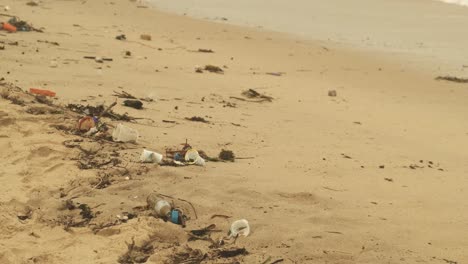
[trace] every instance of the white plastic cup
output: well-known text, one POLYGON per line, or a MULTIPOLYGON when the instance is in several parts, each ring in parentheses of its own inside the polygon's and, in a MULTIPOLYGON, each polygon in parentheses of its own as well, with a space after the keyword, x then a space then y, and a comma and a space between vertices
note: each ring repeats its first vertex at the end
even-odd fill
POLYGON ((146 163, 161 163, 162 159, 163 159, 163 155, 155 152, 144 149, 140 157, 140 161, 146 163))
POLYGON ((190 162, 190 164, 194 164, 200 166, 205 166, 205 160, 199 155, 198 151, 194 149, 191 149, 186 152, 185 157, 184 157, 186 162, 190 162))
POLYGON ((189 161, 193 162, 197 160, 198 157, 200 157, 198 151, 194 149, 191 149, 187 151, 184 158, 185 158, 185 161, 189 162, 189 161))
POLYGON ((127 127, 119 123, 112 133, 112 137, 115 142, 135 142, 136 144, 139 135, 137 130, 127 127))
POLYGON ((245 219, 240 219, 242 220, 238 220, 232 223, 230 230, 230 237, 236 237, 240 235, 247 236, 250 234, 250 227, 248 221, 245 219))

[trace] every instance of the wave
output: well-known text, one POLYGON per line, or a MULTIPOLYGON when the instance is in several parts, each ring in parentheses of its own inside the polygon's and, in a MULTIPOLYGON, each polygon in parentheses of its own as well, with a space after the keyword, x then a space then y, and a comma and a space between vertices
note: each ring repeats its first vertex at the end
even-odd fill
POLYGON ((468 0, 439 0, 439 1, 447 3, 460 5, 463 6, 468 6, 468 0))

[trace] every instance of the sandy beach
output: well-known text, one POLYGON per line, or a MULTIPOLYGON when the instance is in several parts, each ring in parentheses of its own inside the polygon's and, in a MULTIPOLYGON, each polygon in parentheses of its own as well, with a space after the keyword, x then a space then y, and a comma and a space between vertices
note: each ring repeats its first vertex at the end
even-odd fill
MULTIPOLYGON (((468 84, 434 79, 440 75, 463 76, 463 66, 457 62, 442 70, 433 60, 417 54, 416 48, 397 56, 388 51, 344 45, 338 41, 312 40, 289 34, 214 22, 161 12, 140 1, 75 1, 43 0, 36 6, 27 5, 27 1, 0 1, 0 6, 10 6, 0 18, 4 23, 12 14, 31 23, 43 32, 0 32, 0 156, 3 162, 0 171, 0 263, 412 263, 464 263, 468 261, 466 228, 468 213, 467 187, 468 111, 468 84), (112 112, 137 118, 129 122, 102 116, 110 134, 119 123, 139 131, 138 143, 116 143, 105 133, 88 137, 74 128, 85 114, 72 111, 68 104, 110 105, 115 102, 112 112), (205 166, 163 166, 139 161, 143 148, 166 154, 168 149, 180 149, 185 142, 215 158, 222 149, 233 151, 237 159, 233 162, 206 162, 205 166), (158 219, 147 205, 147 196, 155 192, 165 195, 189 216, 185 227, 158 219), (233 221, 247 218, 251 229, 248 237, 224 240, 233 221), (126 92, 144 100, 142 110, 126 107, 115 94, 126 92), (30 87, 55 91, 55 97, 44 100, 29 93, 30 87), (195 239, 190 231, 213 225, 217 231, 195 239), (252 89, 273 100, 245 97, 242 92, 252 89), (223 73, 195 72, 207 65, 219 66, 223 73), (200 117, 207 122, 190 122, 191 117, 200 117), (151 35, 151 40, 141 39, 142 34, 151 35), (233 257, 224 252, 239 250, 233 257)), ((442 12, 468 12, 449 5, 442 12)), ((434 2, 426 10, 443 5, 434 2)), ((468 39, 460 35, 460 44, 468 39)))

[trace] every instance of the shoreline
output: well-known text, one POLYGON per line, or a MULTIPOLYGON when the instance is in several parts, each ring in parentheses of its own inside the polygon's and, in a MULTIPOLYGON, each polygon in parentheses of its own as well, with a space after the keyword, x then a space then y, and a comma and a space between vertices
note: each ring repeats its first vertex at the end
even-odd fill
POLYGON ((466 64, 459 52, 467 45, 467 39, 462 37, 464 25, 468 25, 467 15, 468 11, 466 7, 435 1, 428 1, 422 0, 409 3, 405 1, 389 1, 381 0, 377 1, 363 0, 347 4, 337 9, 340 3, 331 1, 323 3, 298 0, 293 5, 259 0, 251 5, 246 2, 226 3, 214 1, 200 1, 194 0, 183 2, 161 0, 151 1, 147 0, 148 5, 167 12, 180 15, 188 15, 196 19, 229 24, 267 30, 291 35, 292 38, 299 38, 303 40, 331 42, 346 49, 368 52, 370 51, 383 54, 390 58, 397 56, 396 61, 403 60, 415 65, 413 69, 418 70, 422 67, 434 74, 468 75, 462 66, 466 64), (263 6, 268 11, 268 15, 256 14, 250 11, 263 6), (366 7, 366 12, 362 11, 362 6, 366 7), (419 15, 418 19, 412 18, 419 15), (282 10, 288 10, 287 14, 282 10))
MULTIPOLYGON (((146 263, 165 263, 179 253, 215 253, 207 241, 189 241, 189 231, 215 224, 220 231, 211 234, 215 242, 225 237, 233 220, 248 219, 252 233, 224 246, 246 249, 250 254, 227 259, 244 263, 260 263, 282 259, 284 263, 372 263, 397 261, 437 263, 445 259, 461 263, 468 260, 465 253, 468 241, 459 231, 464 228, 467 204, 462 186, 468 183, 465 151, 468 147, 468 126, 465 121, 467 85, 433 80, 436 74, 408 66, 407 62, 363 50, 348 49, 325 42, 307 41, 285 34, 210 22, 138 7, 139 3, 120 0, 109 2, 48 0, 36 7, 14 2, 10 12, 45 29, 45 33, 28 32, 0 35, 0 41, 5 42, 0 69, 0 77, 27 91, 31 87, 53 90, 58 96, 51 102, 62 112, 31 114, 33 107, 46 107, 22 92, 16 92, 26 98, 24 107, 0 97, 0 157, 7 164, 0 169, 0 210, 7 213, 0 231, 0 263, 114 263, 129 250, 128 244, 153 247, 146 263), (78 114, 68 112, 67 104, 109 105, 117 101, 113 111, 139 118, 134 123, 102 118, 111 130, 121 122, 139 132, 138 144, 121 144, 69 132, 78 121, 78 114), (148 149, 165 154, 167 149, 179 148, 186 140, 195 148, 215 157, 223 149, 232 150, 240 158, 234 162, 207 162, 205 166, 168 167, 139 163, 140 151, 148 149), (146 197, 153 191, 190 201, 196 209, 184 228, 154 217, 146 207, 146 197), (114 91, 125 91, 139 98, 153 98, 152 102, 145 102, 142 110, 125 107, 122 99, 113 96, 114 91), (249 88, 273 98, 272 102, 252 102, 241 94, 249 88), (83 215, 67 201, 90 206, 94 217, 80 227, 83 215), (117 159, 116 164, 85 170, 79 162, 105 163, 109 159, 117 159), (196 72, 196 67, 219 66, 225 73, 196 72), (100 63, 83 56, 99 56, 113 59, 100 63), (193 116, 203 117, 208 123, 188 121, 193 116), (151 35, 151 41, 141 39, 141 34, 151 35), (213 53, 198 52, 198 49, 212 49, 213 53), (84 153, 101 153, 87 158, 84 153), (119 35, 125 35, 126 40, 116 40, 119 35), (328 96, 332 89, 338 96, 328 96)), ((226 258, 205 260, 209 263, 226 263, 226 258)))

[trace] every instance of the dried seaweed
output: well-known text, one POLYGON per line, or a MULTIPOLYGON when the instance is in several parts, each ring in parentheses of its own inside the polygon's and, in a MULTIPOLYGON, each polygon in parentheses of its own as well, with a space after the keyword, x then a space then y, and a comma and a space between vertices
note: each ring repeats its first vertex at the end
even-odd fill
POLYGON ((215 73, 220 73, 220 74, 224 73, 224 70, 221 68, 217 66, 211 65, 206 65, 204 68, 204 70, 215 73))
POLYGON ((100 116, 107 117, 113 120, 122 121, 126 121, 131 122, 142 118, 136 118, 128 115, 127 113, 123 114, 118 114, 114 112, 111 110, 106 111, 106 109, 103 105, 95 106, 76 104, 69 104, 65 107, 67 108, 74 112, 81 114, 92 116, 100 116))
POLYGON ((219 159, 220 159, 224 161, 229 161, 234 162, 235 160, 235 153, 234 155, 233 151, 227 150, 222 149, 220 153, 219 154, 219 159))
POLYGON ((454 82, 459 83, 468 83, 468 78, 461 78, 453 76, 439 76, 435 79, 437 80, 441 80, 454 82))
POLYGON ((132 237, 132 243, 128 244, 127 242, 128 251, 120 257, 119 256, 118 263, 124 264, 145 263, 148 259, 154 252, 154 248, 152 244, 153 241, 148 241, 144 242, 141 246, 136 246, 135 243, 134 239, 132 237))
POLYGON ((194 116, 190 118, 184 118, 187 120, 195 122, 209 123, 209 121, 208 121, 202 117, 194 116))
POLYGON ((273 101, 274 98, 273 97, 262 94, 253 89, 249 89, 243 92, 242 91, 242 95, 248 98, 253 99, 262 99, 262 100, 270 102, 273 101))
POLYGON ((207 256, 207 254, 205 254, 198 249, 193 249, 187 246, 182 250, 181 250, 173 255, 171 256, 170 263, 177 264, 198 264, 202 262, 207 256))

